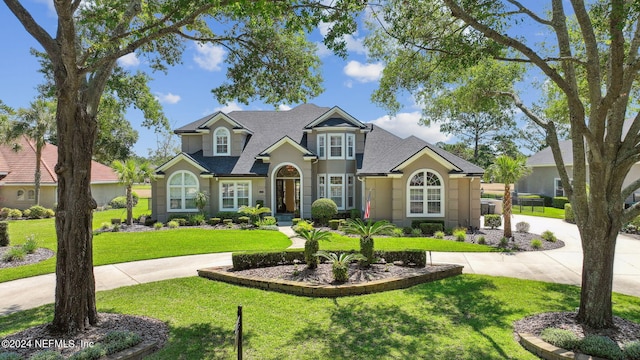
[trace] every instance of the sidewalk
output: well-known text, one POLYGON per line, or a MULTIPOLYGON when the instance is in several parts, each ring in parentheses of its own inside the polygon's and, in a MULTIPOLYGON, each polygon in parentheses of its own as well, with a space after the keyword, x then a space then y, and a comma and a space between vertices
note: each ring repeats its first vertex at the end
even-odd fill
MULTIPOLYGON (((575 285, 580 285, 581 281, 582 253, 579 234, 576 226, 560 220, 516 215, 511 223, 526 221, 531 225, 531 232, 539 234, 546 230, 552 231, 557 237, 565 242, 565 247, 556 250, 510 254, 494 253, 456 253, 432 252, 434 263, 451 263, 464 265, 463 273, 511 277, 575 285)), ((231 253, 217 253, 148 260, 100 266, 94 268, 97 291, 180 277, 196 276, 196 269, 207 267, 231 265, 231 253)), ((8 282, 0 283, 0 316, 54 302, 55 274, 48 274, 8 282)), ((614 268, 614 276, 613 291, 640 297, 640 241, 621 234, 618 238, 614 268)), ((304 248, 304 240, 293 236, 291 248, 304 248)), ((280 231, 290 237, 295 234, 290 227, 281 227, 280 231)))

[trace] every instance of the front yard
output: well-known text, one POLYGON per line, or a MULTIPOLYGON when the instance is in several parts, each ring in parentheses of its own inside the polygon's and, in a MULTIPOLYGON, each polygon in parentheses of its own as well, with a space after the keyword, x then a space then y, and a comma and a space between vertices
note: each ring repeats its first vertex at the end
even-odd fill
MULTIPOLYGON (((513 322, 529 315, 550 311, 572 311, 579 304, 579 287, 488 276, 462 275, 456 277, 416 286, 408 289, 375 294, 334 299, 307 298, 225 284, 195 277, 171 280, 126 287, 97 293, 98 311, 152 316, 169 324, 170 334, 168 344, 150 359, 235 359, 233 332, 238 305, 243 305, 244 323, 244 359, 251 359, 475 359, 538 359, 518 345, 513 334, 513 322)), ((52 319, 52 304, 0 318, 0 337, 52 319)), ((640 299, 614 293, 614 314, 640 323, 640 299)))

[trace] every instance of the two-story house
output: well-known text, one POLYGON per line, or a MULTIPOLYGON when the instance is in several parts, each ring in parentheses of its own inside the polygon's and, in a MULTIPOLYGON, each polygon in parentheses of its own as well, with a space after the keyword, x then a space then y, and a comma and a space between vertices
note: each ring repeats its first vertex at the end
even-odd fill
POLYGON ((480 180, 483 173, 482 169, 414 136, 402 139, 375 125, 362 123, 338 107, 330 108, 306 104, 287 111, 236 111, 228 113, 217 112, 175 130, 181 138, 183 152, 158 168, 152 187, 152 212, 157 221, 166 221, 172 213, 196 213, 195 196, 200 191, 209 195, 207 210, 210 215, 222 211, 236 211, 243 205, 253 206, 259 202, 272 209, 275 215, 289 213, 308 219, 311 215, 311 205, 317 198, 332 198, 340 210, 360 209, 362 213, 369 198, 371 218, 388 220, 400 226, 406 226, 414 219, 443 220, 447 226, 480 226, 480 180))

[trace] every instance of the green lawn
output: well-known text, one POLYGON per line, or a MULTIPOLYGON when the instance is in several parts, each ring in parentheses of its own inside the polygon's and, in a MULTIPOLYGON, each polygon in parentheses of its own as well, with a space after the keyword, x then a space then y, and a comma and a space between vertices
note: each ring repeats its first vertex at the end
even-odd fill
MULTIPOLYGON (((401 250, 412 249, 430 251, 455 252, 484 252, 501 251, 494 247, 469 243, 420 237, 374 237, 375 249, 382 250, 401 250)), ((320 249, 330 251, 359 249, 359 238, 332 234, 330 241, 320 241, 320 249)))
POLYGON ((531 211, 531 206, 526 207, 524 206, 522 207, 522 211, 520 211, 520 207, 517 205, 512 206, 512 213, 515 214, 542 217, 561 219, 564 219, 565 215, 564 209, 559 209, 551 207, 545 207, 543 213, 541 207, 534 207, 535 211, 531 211))
MULTIPOLYGON (((160 319, 168 324, 171 331, 168 344, 150 359, 234 359, 234 329, 237 305, 243 305, 244 325, 244 359, 251 359, 538 359, 518 345, 513 336, 513 322, 526 316, 541 312, 574 310, 579 303, 579 287, 480 275, 462 275, 406 289, 375 294, 334 299, 308 298, 264 291, 191 277, 132 286, 98 293, 97 300, 99 311, 143 315, 160 319)), ((52 319, 52 305, 0 317, 0 337, 52 319)), ((640 323, 640 299, 623 295, 613 294, 614 314, 640 323)))

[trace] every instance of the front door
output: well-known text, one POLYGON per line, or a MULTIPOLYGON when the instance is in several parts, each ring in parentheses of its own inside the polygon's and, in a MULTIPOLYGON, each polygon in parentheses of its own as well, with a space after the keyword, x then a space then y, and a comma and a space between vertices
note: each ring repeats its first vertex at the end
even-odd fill
POLYGON ((276 213, 295 213, 299 212, 300 204, 300 177, 296 168, 290 165, 286 165, 279 169, 276 175, 275 187, 276 213))

